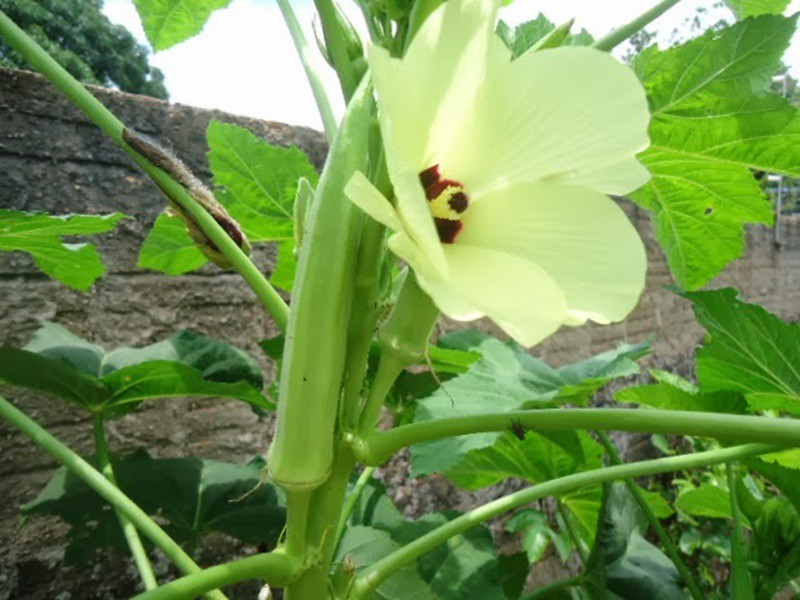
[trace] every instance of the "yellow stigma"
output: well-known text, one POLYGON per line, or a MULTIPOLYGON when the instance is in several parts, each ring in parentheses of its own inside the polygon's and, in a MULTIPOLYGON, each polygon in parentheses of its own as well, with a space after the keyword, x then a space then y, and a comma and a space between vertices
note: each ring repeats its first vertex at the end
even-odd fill
POLYGON ((458 204, 454 207, 452 201, 457 194, 463 194, 463 190, 460 186, 452 185, 447 187, 437 196, 429 201, 429 207, 432 214, 435 218, 440 218, 450 220, 459 220, 464 209, 456 210, 459 206, 458 204))

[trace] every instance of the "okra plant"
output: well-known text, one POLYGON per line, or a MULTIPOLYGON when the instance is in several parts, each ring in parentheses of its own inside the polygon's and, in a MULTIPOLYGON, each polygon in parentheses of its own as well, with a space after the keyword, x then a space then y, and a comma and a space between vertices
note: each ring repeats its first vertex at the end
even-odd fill
MULTIPOLYGON (((97 456, 84 460, 2 397, 0 415, 65 465, 24 512, 58 514, 74 528, 68 555, 76 559, 109 542, 130 549, 141 578, 141 600, 223 597, 225 587, 251 578, 263 581, 262 599, 280 590, 290 600, 385 598, 771 598, 800 577, 800 488, 797 483, 800 399, 800 330, 728 290, 700 290, 744 250, 743 227, 775 220, 762 183, 764 172, 800 179, 799 119, 795 106, 769 88, 796 26, 784 0, 727 0, 736 22, 666 50, 650 46, 625 65, 610 52, 680 1, 664 0, 600 40, 540 17, 514 27, 498 19, 501 0, 354 0, 364 19, 357 27, 332 0, 315 0, 320 51, 338 76, 347 109, 339 123, 289 0, 278 0, 320 110, 331 149, 320 175, 297 149, 276 148, 235 126, 212 122, 207 133, 216 189, 208 189, 162 144, 124 125, 0 11, 0 37, 73 102, 152 178, 168 204, 142 248, 139 265, 174 275, 211 263, 240 273, 283 333, 261 345, 279 367, 278 379, 267 393, 257 361, 236 347, 186 330, 148 347, 107 350, 49 322, 25 348, 0 348, 0 381, 60 397, 91 413, 97 456), (588 360, 554 369, 528 352, 561 328, 621 322, 634 310, 646 283, 647 261, 643 242, 622 207, 628 201, 649 212, 678 294, 691 303, 706 333, 691 380, 663 371, 616 394, 620 407, 592 408, 589 401, 607 382, 636 374, 651 342, 624 344, 588 360), (248 465, 110 453, 104 424, 154 399, 176 396, 225 397, 277 415, 270 448, 248 465), (461 514, 442 512, 406 521, 375 478, 376 470, 407 447, 413 476, 442 474, 461 489, 478 490, 513 477, 529 485, 461 514), (216 530, 265 550, 203 569, 191 555, 200 537, 216 530), (608 431, 650 433, 663 457, 624 463, 608 431), (476 330, 434 335, 441 315, 463 323, 487 316, 506 342, 476 330), (249 258, 251 244, 279 241, 278 265, 268 281, 249 258), (571 575, 557 582, 526 581, 532 566, 554 552, 571 575), (499 554, 486 523, 520 535, 521 552, 499 554), (152 544, 183 574, 172 581, 159 581, 150 563, 152 544), (197 489, 172 497, 187 481, 197 489), (246 168, 230 167, 233 154, 246 168), (275 287, 291 293, 288 305, 275 287)), ((110 231, 124 215, 61 217, 4 210, 0 212, 0 250, 30 252, 43 272, 84 291, 104 272, 92 246, 64 244, 59 237, 110 231)), ((145 31, 157 51, 194 36, 227 1, 135 0, 145 31)))

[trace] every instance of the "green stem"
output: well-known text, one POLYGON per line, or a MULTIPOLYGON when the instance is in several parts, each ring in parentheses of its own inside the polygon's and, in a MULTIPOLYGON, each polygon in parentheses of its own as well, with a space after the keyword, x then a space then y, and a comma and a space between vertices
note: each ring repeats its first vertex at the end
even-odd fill
MULTIPOLYGON (((0 416, 27 436, 35 443, 60 462, 93 489, 134 524, 142 534, 148 538, 185 574, 199 573, 201 569, 166 532, 129 498, 87 462, 0 395, 0 416)), ((226 600, 225 596, 218 590, 207 595, 215 600, 226 600)))
POLYGON ((408 364, 406 360, 397 354, 390 352, 384 352, 380 357, 377 371, 370 387, 369 393, 362 413, 359 425, 359 431, 363 433, 373 430, 379 418, 385 399, 398 376, 408 364))
POLYGON ((353 63, 348 46, 350 42, 346 37, 341 19, 342 18, 332 0, 313 0, 319 14, 327 51, 337 73, 346 103, 352 97, 360 82, 360 77, 354 68, 353 63))
POLYGON ((277 0, 280 9, 304 69, 322 120, 328 141, 332 143, 338 128, 337 121, 334 115, 326 92, 319 73, 314 66, 309 50, 308 44, 301 27, 291 6, 289 0, 277 0))
POLYGON ((751 444, 681 456, 667 457, 658 459, 608 467, 577 473, 545 482, 509 495, 472 510, 427 533, 364 569, 354 582, 352 598, 365 598, 383 582, 409 562, 428 552, 437 546, 479 524, 521 506, 548 496, 567 493, 577 489, 610 481, 694 468, 750 457, 775 451, 777 447, 773 445, 751 444))
MULTIPOLYGON (((158 587, 157 581, 145 549, 135 527, 131 521, 115 506, 114 508, 124 535, 143 583, 145 591, 158 587)), ((104 420, 100 414, 94 414, 93 422, 94 439, 100 470, 107 480, 116 487, 118 486, 111 462, 104 429, 104 420)))
MULTIPOLYGON (((705 597, 699 585, 695 580, 691 571, 681 558, 677 548, 668 534, 652 510, 638 487, 632 479, 626 479, 625 484, 634 498, 661 542, 663 550, 673 562, 681 575, 691 595, 694 600, 701 600, 705 597)), ((613 465, 623 464, 615 445, 606 433, 598 430, 596 433, 610 460, 613 465)))
POLYGON ((754 600, 754 592, 747 563, 747 553, 743 531, 742 518, 736 491, 737 483, 736 475, 733 461, 727 461, 726 466, 727 478, 732 516, 731 557, 731 598, 738 600, 754 600))
MULTIPOLYGON (((380 315, 381 308, 379 302, 381 269, 386 255, 384 244, 385 227, 374 219, 365 219, 359 244, 353 297, 348 328, 348 346, 343 399, 340 411, 341 431, 351 431, 357 426, 361 407, 361 397, 376 325, 380 315)), ((391 197, 391 185, 385 163, 379 127, 374 121, 370 131, 369 168, 368 177, 386 197, 391 197)))
POLYGON ((583 579, 581 575, 571 577, 560 580, 539 588, 529 595, 523 598, 523 600, 541 600, 565 589, 581 585, 583 579))
POLYGON ((197 573, 185 576, 151 591, 135 596, 132 600, 191 600, 213 589, 220 588, 251 579, 264 579, 270 586, 283 587, 296 577, 300 567, 298 562, 281 550, 277 550, 270 553, 251 556, 205 569, 197 573))
POLYGON ((473 415, 425 421, 402 426, 386 431, 376 431, 361 439, 351 439, 357 458, 365 464, 380 465, 402 448, 421 442, 468 434, 496 431, 511 431, 513 423, 518 422, 528 430, 545 431, 582 429, 591 430, 612 430, 699 436, 739 443, 748 442, 773 444, 788 447, 800 446, 800 420, 794 419, 732 415, 716 413, 635 409, 609 409, 603 408, 573 409, 560 408, 473 415))
POLYGON ((365 467, 357 480, 351 493, 347 498, 340 517, 336 535, 336 539, 335 546, 338 547, 350 517, 361 495, 374 474, 376 467, 365 467))
POLYGON ((610 51, 636 33, 643 29, 652 22, 681 1, 679 0, 662 0, 658 4, 627 24, 611 32, 604 37, 594 43, 594 48, 605 51, 610 51))
POLYGON ((570 520, 570 517, 563 504, 560 500, 556 500, 556 508, 565 524, 568 536, 571 538, 584 567, 586 566, 590 555, 584 547, 580 538, 575 531, 573 525, 570 520))
POLYGON ((123 123, 15 24, 0 9, 0 36, 81 110, 116 144, 134 160, 168 196, 180 204, 194 219, 202 230, 247 282, 274 318, 281 330, 285 330, 288 319, 288 306, 259 270, 207 211, 190 196, 184 187, 172 179, 169 175, 132 149, 122 140, 123 123))
POLYGON ((316 600, 325 598, 329 585, 330 568, 336 547, 336 532, 351 474, 355 465, 352 453, 347 446, 339 444, 336 449, 334 461, 331 474, 324 484, 313 491, 307 525, 307 559, 306 567, 302 574, 283 591, 285 600, 316 600))
POLYGON ((306 553, 306 532, 311 494, 311 490, 302 490, 286 489, 287 519, 286 532, 287 530, 287 540, 286 549, 289 554, 303 559, 306 553))

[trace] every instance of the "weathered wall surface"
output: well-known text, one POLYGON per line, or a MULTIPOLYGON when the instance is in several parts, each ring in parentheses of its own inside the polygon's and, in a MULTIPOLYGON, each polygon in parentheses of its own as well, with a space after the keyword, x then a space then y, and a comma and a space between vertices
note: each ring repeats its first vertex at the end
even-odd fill
MULTIPOLYGON (((0 253, 0 345, 23 345, 43 320, 54 320, 106 347, 147 344, 189 327, 249 349, 257 356, 255 342, 276 332, 239 277, 211 268, 177 279, 136 269, 137 249, 164 203, 155 187, 83 116, 36 75, 0 70, 0 207, 63 213, 104 213, 119 211, 132 216, 113 233, 95 239, 110 271, 88 294, 74 292, 40 274, 25 255, 0 253)), ((17 508, 39 492, 57 465, 21 435, 0 422, 0 487, 5 493, 0 508, 0 598, 118 598, 132 588, 135 576, 126 565, 106 558, 89 570, 60 569, 65 528, 43 518, 20 528, 17 508)), ((146 445, 157 456, 195 455, 241 462, 267 449, 270 422, 257 419, 245 405, 213 401, 176 401, 153 404, 108 426, 111 448, 124 452, 146 445)), ((566 363, 610 348, 620 341, 638 341, 655 332, 659 335, 652 363, 687 370, 701 333, 686 302, 662 289, 670 281, 668 269, 653 239, 646 213, 632 208, 631 215, 647 242, 650 259, 648 286, 638 310, 625 323, 607 327, 588 327, 561 332, 536 350, 553 365, 566 363)), ((97 89, 97 96, 130 126, 169 143, 199 176, 208 180, 204 131, 211 118, 241 124, 276 144, 300 146, 320 166, 326 149, 323 137, 314 131, 171 104, 97 89)), ((718 282, 739 286, 747 300, 760 302, 788 319, 800 316, 800 222, 785 220, 782 245, 774 246, 771 231, 754 227, 747 233, 747 258, 734 263, 718 282)), ((5 388, 2 392, 81 454, 91 454, 91 432, 86 418, 79 410, 40 396, 5 388)), ((410 482, 400 461, 386 475, 407 512, 453 504, 451 489, 442 482, 410 482)), ((266 273, 270 270, 269 250, 258 251, 257 262, 266 273)), ((472 498, 461 494, 459 504, 472 498)))

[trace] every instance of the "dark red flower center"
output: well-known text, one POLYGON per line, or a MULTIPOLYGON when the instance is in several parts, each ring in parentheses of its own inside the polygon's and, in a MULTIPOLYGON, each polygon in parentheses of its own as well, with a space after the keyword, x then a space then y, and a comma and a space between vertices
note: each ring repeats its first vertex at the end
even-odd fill
POLYGON ((440 165, 436 164, 422 171, 419 176, 422 185, 425 191, 439 236, 442 243, 453 243, 464 225, 460 217, 467 209, 469 205, 469 198, 463 189, 463 185, 457 181, 443 178, 438 170, 440 165))

